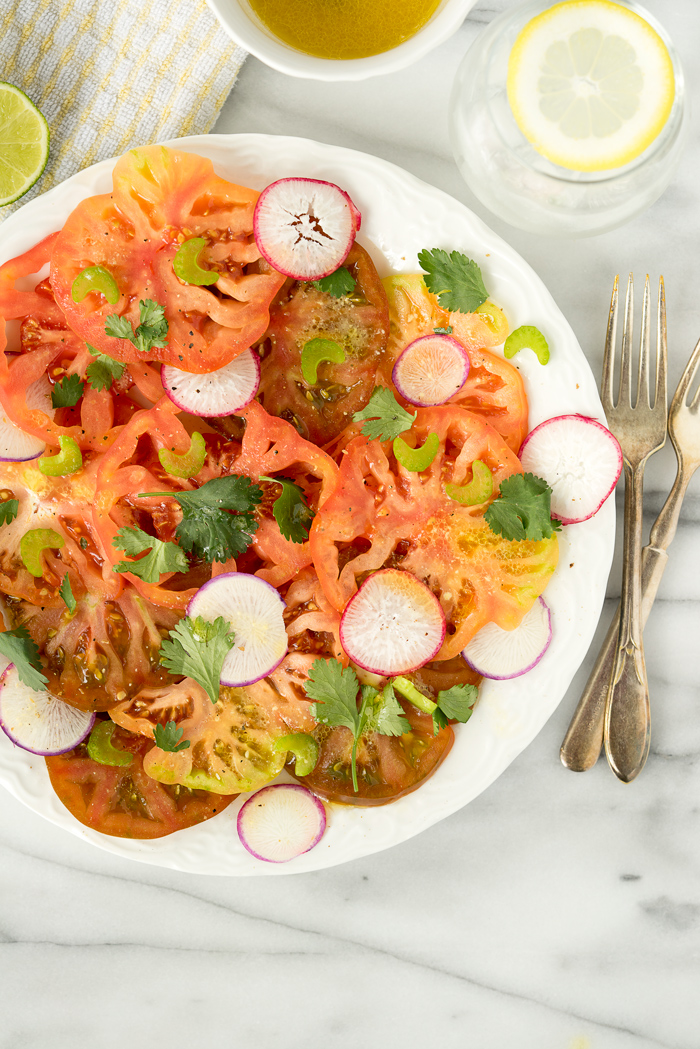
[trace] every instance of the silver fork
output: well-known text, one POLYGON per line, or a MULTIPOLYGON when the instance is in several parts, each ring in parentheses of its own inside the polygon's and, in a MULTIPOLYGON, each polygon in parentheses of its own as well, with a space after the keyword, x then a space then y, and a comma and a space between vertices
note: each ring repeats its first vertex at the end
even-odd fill
MULTIPOLYGON (((618 305, 618 277, 614 283, 606 339, 601 389, 603 405, 610 428, 620 443, 624 458, 625 482, 623 567, 619 633, 612 677, 604 678, 604 744, 609 763, 618 778, 626 782, 633 780, 644 765, 649 751, 650 735, 649 697, 642 639, 641 587, 642 515, 643 476, 646 460, 665 443, 667 414, 666 369, 666 316, 663 277, 659 283, 654 403, 650 402, 650 292, 648 275, 645 283, 635 404, 632 404, 633 279, 630 273, 627 290, 623 331, 618 401, 614 400, 614 366, 618 305)), ((562 749, 562 761, 567 743, 568 734, 562 749)))
MULTIPOLYGON (((691 478, 700 465, 700 387, 687 404, 688 394, 700 364, 700 340, 696 346, 681 377, 669 409, 668 429, 678 460, 677 474, 668 497, 651 529, 649 544, 642 550, 642 625, 646 623, 668 560, 667 551, 675 535, 683 499, 691 478)), ((595 764, 603 744, 605 702, 613 669, 619 632, 619 612, 618 608, 561 747, 560 755, 563 765, 574 771, 585 771, 595 764)))

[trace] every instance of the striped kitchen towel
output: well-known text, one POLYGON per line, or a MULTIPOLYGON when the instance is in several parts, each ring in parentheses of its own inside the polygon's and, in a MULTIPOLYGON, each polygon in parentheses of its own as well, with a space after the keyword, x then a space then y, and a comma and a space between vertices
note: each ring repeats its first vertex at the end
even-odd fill
POLYGON ((0 220, 27 200, 84 167, 137 145, 210 131, 247 55, 227 36, 203 0, 0 0, 0 79, 22 88, 47 118, 51 135, 51 152, 45 173, 33 189, 15 204, 0 210, 0 220))

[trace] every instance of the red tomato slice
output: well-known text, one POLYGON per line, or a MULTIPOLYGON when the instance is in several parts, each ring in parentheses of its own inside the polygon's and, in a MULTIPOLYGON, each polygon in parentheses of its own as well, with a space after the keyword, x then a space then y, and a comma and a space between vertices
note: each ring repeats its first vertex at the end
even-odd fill
POLYGON ((127 767, 112 767, 91 760, 84 744, 67 753, 45 759, 52 787, 59 799, 75 818, 87 827, 111 836, 136 839, 154 839, 194 826, 223 811, 234 800, 232 795, 225 796, 180 786, 173 787, 156 782, 143 771, 143 755, 150 747, 150 742, 116 727, 111 742, 117 748, 134 754, 132 765, 127 767))
POLYGON ((52 256, 51 280, 55 295, 73 330, 108 356, 125 362, 161 361, 191 372, 209 372, 224 366, 263 335, 269 320, 269 304, 285 280, 260 257, 253 235, 253 209, 259 193, 230 183, 215 174, 211 160, 156 145, 130 151, 118 161, 113 173, 113 193, 87 198, 72 212, 57 239, 52 256), (135 329, 139 323, 139 301, 150 299, 164 307, 168 326, 167 346, 142 353, 128 340, 107 336, 104 325, 113 312, 128 319, 135 329), (172 261, 182 241, 201 237, 208 243, 200 259, 205 266, 221 273, 215 285, 199 286, 181 281, 175 274, 172 261), (72 282, 83 269, 98 265, 109 270, 121 293, 118 303, 110 306, 98 292, 90 292, 80 304, 72 301, 72 282))
POLYGON ((369 572, 385 567, 401 567, 427 584, 440 600, 447 619, 447 635, 438 657, 443 661, 458 655, 477 631, 491 620, 505 629, 514 629, 545 587, 557 563, 558 547, 556 535, 549 540, 510 542, 492 532, 483 518, 486 506, 463 506, 446 496, 444 483, 461 485, 471 480, 471 465, 478 458, 492 470, 495 492, 504 478, 523 471, 518 459, 493 428, 471 413, 452 405, 419 410, 412 430, 419 446, 432 431, 440 437, 440 449, 430 468, 420 473, 407 471, 394 458, 390 442, 367 441, 363 435, 351 440, 343 456, 337 486, 315 518, 310 535, 314 564, 329 601, 340 612, 369 572))

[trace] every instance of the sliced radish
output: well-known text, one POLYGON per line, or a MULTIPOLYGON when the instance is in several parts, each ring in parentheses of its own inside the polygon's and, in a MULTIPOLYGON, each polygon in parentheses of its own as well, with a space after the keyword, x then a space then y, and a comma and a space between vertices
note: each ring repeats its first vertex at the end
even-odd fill
POLYGON ((8 737, 19 747, 37 755, 48 756, 63 753, 76 747, 90 732, 95 722, 95 714, 78 710, 46 691, 35 691, 21 681, 14 664, 10 664, 0 679, 0 726, 8 737))
MULTIPOLYGON (((43 454, 46 449, 46 442, 24 431, 9 419, 0 406, 0 461, 17 462, 31 460, 43 454)), ((53 418, 55 412, 51 399, 51 384, 46 376, 42 376, 28 387, 26 393, 26 406, 31 409, 38 409, 53 418)))
POLYGON ((341 617, 340 630, 341 644, 351 660, 372 673, 383 675, 401 674, 417 669, 434 658, 444 641, 446 626, 444 613, 436 596, 421 582, 408 572, 397 569, 383 569, 372 574, 349 601, 341 617))
POLYGON ((325 809, 321 801, 306 788, 300 785, 284 783, 267 786, 254 794, 245 802, 239 811, 237 822, 238 834, 243 845, 255 858, 274 863, 287 862, 309 851, 318 844, 325 831, 327 821, 325 809))
POLYGON ((202 417, 222 416, 231 414, 246 407, 255 397, 260 382, 260 367, 258 355, 248 348, 227 365, 208 374, 196 374, 187 372, 169 365, 162 365, 161 380, 168 397, 183 410, 202 417))
POLYGON ((333 183, 305 178, 286 178, 273 183, 263 190, 256 204, 254 215, 254 230, 257 247, 268 263, 281 273, 298 280, 319 279, 335 271, 347 257, 360 224, 360 213, 348 195, 333 183))
POLYGON ((592 418, 579 415, 564 415, 547 420, 531 431, 522 445, 519 455, 524 471, 533 473, 545 479, 553 491, 551 506, 552 514, 566 524, 580 523, 594 516, 613 491, 622 470, 623 458, 619 443, 609 430, 592 418))
POLYGON ((467 352, 459 342, 448 335, 434 334, 420 337, 407 346, 396 361, 392 374, 392 379, 399 393, 409 402, 418 406, 432 406, 442 404, 459 391, 465 382, 469 372, 470 362, 467 352))
POLYGON ((251 684, 268 675, 279 665, 286 654, 288 641, 283 616, 285 604, 275 588, 257 576, 236 572, 221 574, 203 585, 188 604, 187 616, 200 616, 210 622, 221 616, 230 623, 235 635, 235 642, 224 662, 221 674, 221 683, 226 686, 238 687, 251 684))
POLYGON ((551 611, 540 596, 515 630, 504 630, 494 623, 488 624, 477 633, 462 653, 464 659, 476 672, 487 678, 498 680, 507 680, 525 674, 539 663, 550 644, 552 638, 551 611))

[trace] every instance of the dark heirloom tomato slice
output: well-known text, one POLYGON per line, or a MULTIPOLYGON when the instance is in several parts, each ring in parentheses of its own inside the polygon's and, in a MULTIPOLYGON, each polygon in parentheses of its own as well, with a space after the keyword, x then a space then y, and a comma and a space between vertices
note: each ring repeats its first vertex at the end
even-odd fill
POLYGON ((408 471, 394 458, 391 442, 368 441, 363 435, 353 439, 344 451, 337 486, 315 517, 310 536, 314 564, 329 601, 340 612, 370 572, 385 567, 401 567, 425 583, 439 598, 447 620, 447 635, 438 657, 442 661, 458 655, 478 630, 492 620, 504 629, 514 629, 544 589, 557 563, 558 543, 555 535, 550 540, 513 542, 494 534, 483 519, 487 505, 463 506, 447 496, 444 483, 460 485, 470 482, 474 460, 483 461, 493 473, 494 494, 504 478, 523 471, 519 461, 495 430, 472 413, 453 405, 419 410, 412 430, 420 446, 431 432, 439 435, 440 448, 430 467, 421 473, 408 471))
POLYGON ((263 335, 268 324, 268 305, 285 280, 261 258, 253 237, 253 210, 259 193, 230 183, 215 174, 210 159, 154 145, 130 151, 118 161, 113 173, 113 193, 86 198, 72 212, 57 239, 52 256, 51 280, 56 298, 74 331, 106 354, 120 361, 158 360, 191 372, 209 372, 224 366, 263 335), (142 353, 129 341, 106 335, 106 319, 113 312, 139 326, 139 300, 151 299, 163 306, 169 327, 167 346, 142 353), (220 273, 216 283, 206 287, 182 282, 175 274, 172 261, 182 242, 201 237, 208 243, 202 254, 203 265, 220 273), (116 306, 108 304, 100 293, 92 292, 79 304, 70 295, 74 278, 84 269, 98 264, 112 273, 121 294, 116 306))
POLYGON ((82 824, 101 833, 117 837, 137 839, 154 839, 194 826, 223 811, 233 801, 233 795, 223 796, 206 791, 190 789, 179 785, 169 786, 154 781, 143 771, 143 757, 151 745, 150 741, 117 727, 112 735, 112 745, 133 755, 132 765, 124 767, 107 766, 94 761, 89 757, 85 743, 67 753, 45 759, 53 789, 61 802, 82 824))
POLYGON ((270 324, 260 348, 261 376, 258 398, 269 413, 292 421, 302 435, 317 444, 325 445, 339 434, 352 418, 352 414, 366 405, 376 383, 376 373, 382 362, 389 329, 386 295, 373 263, 366 251, 355 242, 344 264, 357 282, 353 293, 336 298, 316 288, 312 282, 294 282, 273 305, 270 314, 270 324), (344 363, 325 362, 319 365, 317 383, 308 385, 301 373, 301 352, 306 342, 315 338, 332 340, 341 346, 346 356, 344 363))

